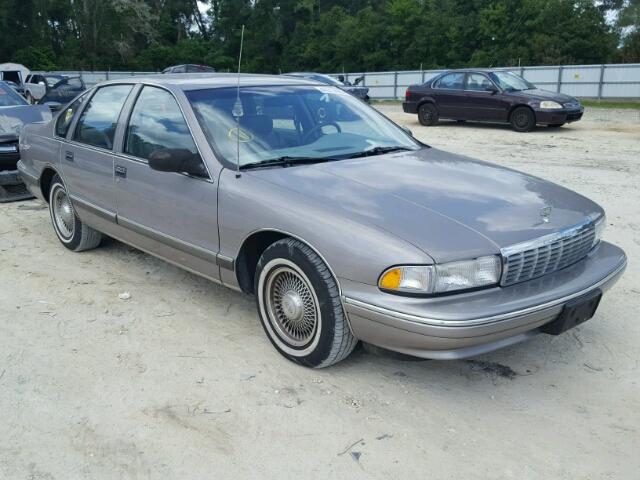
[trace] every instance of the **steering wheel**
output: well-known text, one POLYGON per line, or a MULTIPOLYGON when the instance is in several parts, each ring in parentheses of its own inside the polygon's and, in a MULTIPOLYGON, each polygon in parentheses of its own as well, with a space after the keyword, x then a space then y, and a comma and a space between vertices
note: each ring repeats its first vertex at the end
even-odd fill
POLYGON ((342 129, 341 129, 340 125, 335 122, 331 121, 328 121, 328 122, 316 124, 312 129, 305 134, 303 138, 303 142, 305 142, 310 138, 312 134, 320 130, 325 126, 330 126, 334 127, 337 131, 337 133, 342 133, 342 129))

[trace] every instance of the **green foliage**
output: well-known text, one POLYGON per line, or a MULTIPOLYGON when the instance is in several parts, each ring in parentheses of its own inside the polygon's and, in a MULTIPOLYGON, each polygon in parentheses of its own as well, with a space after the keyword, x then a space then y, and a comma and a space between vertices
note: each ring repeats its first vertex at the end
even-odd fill
POLYGON ((35 69, 119 69, 160 70, 170 65, 184 63, 209 64, 222 71, 235 70, 240 41, 240 25, 246 25, 243 70, 248 71, 274 73, 297 70, 352 71, 482 66, 575 63, 601 63, 615 61, 640 61, 640 0, 209 0, 202 2, 194 0, 0 0, 0 61, 17 61, 35 69), (606 18, 618 18, 617 23, 607 22, 606 18))

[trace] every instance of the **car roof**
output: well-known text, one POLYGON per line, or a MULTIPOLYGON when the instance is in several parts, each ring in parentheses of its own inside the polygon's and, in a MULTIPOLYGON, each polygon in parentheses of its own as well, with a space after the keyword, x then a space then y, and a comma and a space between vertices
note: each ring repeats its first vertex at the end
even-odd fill
POLYGON ((452 69, 442 72, 443 74, 448 73, 472 73, 476 72, 485 73, 490 73, 498 71, 504 71, 509 72, 513 71, 508 69, 502 68, 462 68, 460 69, 452 69))
MULTIPOLYGON (((207 74, 199 73, 197 74, 189 73, 183 74, 173 74, 169 76, 160 74, 130 77, 116 80, 112 80, 100 83, 99 86, 112 84, 133 83, 145 83, 169 87, 186 91, 211 88, 215 88, 234 87, 238 85, 238 74, 232 73, 213 73, 207 74)), ((283 86, 306 85, 325 85, 319 82, 302 78, 283 75, 240 74, 240 87, 255 86, 283 86)))

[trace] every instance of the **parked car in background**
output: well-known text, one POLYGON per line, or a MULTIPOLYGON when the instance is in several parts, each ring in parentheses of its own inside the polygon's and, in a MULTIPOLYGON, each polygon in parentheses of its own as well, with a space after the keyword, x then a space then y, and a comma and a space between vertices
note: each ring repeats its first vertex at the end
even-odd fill
POLYGON ((615 283, 627 264, 623 250, 601 239, 606 222, 603 209, 590 200, 563 187, 535 177, 426 146, 371 107, 336 87, 286 76, 242 75, 239 87, 235 76, 215 75, 205 78, 160 75, 105 82, 78 98, 47 125, 27 125, 21 136, 20 172, 33 193, 48 203, 54 231, 63 245, 74 252, 97 247, 104 233, 225 285, 255 295, 260 319, 271 344, 285 357, 304 366, 325 367, 346 358, 359 340, 424 358, 453 359, 481 354, 544 333, 557 335, 593 317, 603 291, 615 283))
POLYGON ((87 88, 80 76, 70 76, 58 74, 31 74, 27 76, 24 89, 27 102, 31 104, 38 103, 46 96, 45 101, 56 102, 64 104, 70 101, 87 88))
POLYGON ((366 87, 348 84, 344 83, 329 75, 322 74, 311 72, 291 72, 283 75, 295 77, 304 78, 329 85, 337 87, 368 103, 371 102, 368 93, 370 88, 366 87))
POLYGON ((181 65, 178 65, 165 68, 162 72, 163 74, 176 73, 212 73, 216 72, 215 68, 208 66, 204 65, 192 64, 185 64, 181 65))
POLYGON ((28 198, 32 196, 26 189, 17 171, 17 164, 20 155, 18 142, 19 136, 24 124, 36 122, 48 122, 51 118, 51 114, 48 108, 44 106, 29 106, 24 99, 5 82, 0 81, 0 202, 28 198))
POLYGON ((523 78, 511 72, 481 69, 447 71, 420 85, 412 85, 407 89, 403 110, 408 113, 417 113, 421 124, 427 126, 435 125, 441 118, 463 121, 473 121, 503 123, 510 123, 514 131, 525 132, 533 130, 537 124, 552 127, 561 127, 566 123, 578 121, 582 118, 584 109, 578 100, 568 95, 539 89, 523 78))
POLYGON ((47 104, 55 112, 70 102, 76 97, 86 90, 86 85, 80 76, 71 76, 69 77, 60 78, 56 83, 53 83, 54 78, 51 77, 52 85, 46 87, 46 92, 38 101, 39 104, 47 104))
POLYGON ((0 65, 0 81, 3 81, 11 85, 19 94, 24 95, 24 84, 25 80, 30 73, 29 69, 23 65, 14 63, 5 63, 0 65))

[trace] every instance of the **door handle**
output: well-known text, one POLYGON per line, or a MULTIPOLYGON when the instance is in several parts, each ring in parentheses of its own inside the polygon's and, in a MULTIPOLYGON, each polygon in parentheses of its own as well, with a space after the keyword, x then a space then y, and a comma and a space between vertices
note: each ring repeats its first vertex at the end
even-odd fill
POLYGON ((114 172, 117 177, 126 178, 127 170, 125 167, 118 165, 116 165, 114 169, 114 172))
POLYGON ((74 153, 70 151, 66 151, 65 154, 65 159, 70 162, 73 162, 74 160, 74 153))

